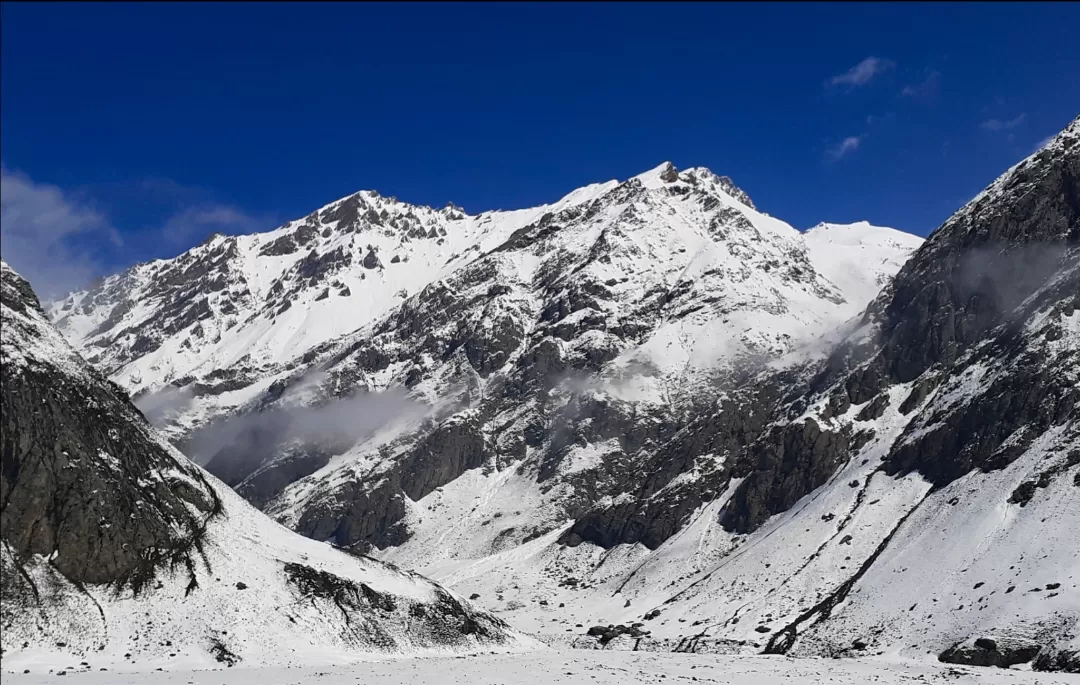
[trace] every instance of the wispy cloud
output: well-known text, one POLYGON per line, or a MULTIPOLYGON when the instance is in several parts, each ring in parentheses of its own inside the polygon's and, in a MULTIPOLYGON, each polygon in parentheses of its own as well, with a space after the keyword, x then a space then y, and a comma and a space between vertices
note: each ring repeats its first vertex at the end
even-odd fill
POLYGON ((170 246, 190 247, 201 242, 214 233, 222 233, 233 234, 250 232, 265 227, 261 221, 238 209, 225 205, 203 205, 184 209, 169 217, 158 232, 163 240, 170 246))
POLYGON ((831 86, 845 86, 852 88, 866 85, 883 72, 895 66, 895 62, 871 56, 866 58, 844 73, 832 77, 828 82, 831 86))
POLYGON ((1032 154, 1033 153, 1037 152, 1047 145, 1056 135, 1051 135, 1044 138, 1037 143, 1032 150, 1032 154))
POLYGON ((123 244, 119 234, 96 209, 69 196, 57 186, 35 182, 26 174, 0 166, 0 256, 24 276, 43 297, 54 296, 83 285, 99 273, 98 264, 86 251, 77 245, 80 240, 106 241, 114 246, 123 244))
POLYGON ((902 97, 919 98, 927 98, 932 97, 938 93, 940 88, 941 73, 937 71, 930 71, 927 75, 921 82, 907 85, 902 89, 900 94, 902 97))
POLYGON ((866 117, 866 125, 871 126, 891 121, 895 119, 895 112, 887 112, 883 115, 877 115, 871 114, 866 117))
POLYGON ((982 122, 980 126, 983 130, 993 131, 1008 130, 1020 125, 1024 121, 1026 114, 1022 113, 1012 119, 1007 120, 997 119, 990 119, 982 122))
POLYGON ((833 160, 838 160, 858 150, 866 137, 866 133, 858 136, 850 136, 845 138, 837 144, 826 151, 827 158, 833 160))
POLYGON ((84 287, 96 278, 144 259, 149 255, 170 256, 196 245, 214 233, 245 233, 270 227, 269 222, 254 217, 232 206, 194 198, 195 193, 185 193, 182 185, 166 180, 146 181, 155 186, 145 191, 161 190, 177 197, 191 195, 195 204, 178 204, 165 210, 162 220, 121 232, 94 200, 95 195, 84 190, 66 191, 54 185, 34 180, 26 174, 0 165, 0 256, 27 279, 43 299, 55 298, 84 287))

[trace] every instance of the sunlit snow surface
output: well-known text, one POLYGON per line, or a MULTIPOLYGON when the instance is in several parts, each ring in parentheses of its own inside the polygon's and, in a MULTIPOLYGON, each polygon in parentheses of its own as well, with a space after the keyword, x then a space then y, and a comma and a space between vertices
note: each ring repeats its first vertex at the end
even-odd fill
POLYGON ((704 685, 933 685, 1054 685, 1080 682, 1077 676, 943 665, 929 662, 862 660, 793 659, 784 657, 737 657, 693 654, 567 650, 546 650, 523 654, 483 654, 467 656, 384 660, 325 667, 267 668, 129 673, 102 672, 73 664, 62 677, 55 673, 4 674, 4 682, 13 685, 36 685, 48 683, 72 683, 78 685, 521 685, 634 685, 648 683, 700 683, 704 685))

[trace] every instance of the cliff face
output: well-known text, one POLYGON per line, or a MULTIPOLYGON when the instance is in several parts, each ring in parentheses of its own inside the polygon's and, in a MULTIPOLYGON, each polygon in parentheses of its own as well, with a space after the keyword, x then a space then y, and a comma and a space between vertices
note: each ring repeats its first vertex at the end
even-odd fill
POLYGON ((122 390, 82 363, 44 319, 39 303, 26 282, 4 264, 0 286, 4 318, 2 410, 2 445, 3 467, 0 471, 0 503, 5 542, 18 556, 42 555, 62 574, 73 582, 131 584, 137 592, 161 565, 179 565, 190 570, 196 562, 207 522, 221 511, 219 499, 196 466, 176 459, 160 447, 140 413, 128 402, 122 390))
POLYGON ((0 304, 2 308, 2 467, 0 471, 3 666, 32 663, 44 653, 94 660, 96 665, 137 664, 166 658, 192 664, 253 660, 259 664, 304 661, 323 650, 408 652, 431 648, 468 649, 483 645, 512 645, 520 640, 503 622, 476 610, 442 588, 417 576, 307 540, 273 523, 162 440, 120 389, 84 363, 46 320, 28 283, 0 262, 0 304))

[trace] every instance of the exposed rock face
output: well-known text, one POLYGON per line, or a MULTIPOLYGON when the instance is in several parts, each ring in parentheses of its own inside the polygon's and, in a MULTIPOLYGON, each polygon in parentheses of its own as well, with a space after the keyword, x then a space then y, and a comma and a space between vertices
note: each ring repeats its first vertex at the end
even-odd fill
POLYGON ((48 323, 28 283, 0 261, 0 310, 4 334, 0 346, 2 358, 2 467, 0 471, 0 598, 0 635, 5 669, 24 662, 40 664, 42 650, 111 665, 178 656, 194 660, 207 655, 229 665, 243 661, 284 664, 319 658, 317 653, 407 652, 418 647, 467 648, 519 642, 503 621, 475 610, 429 580, 308 540, 273 523, 184 457, 157 435, 119 387, 89 367, 48 323))
POLYGON ((402 478, 402 489, 409 498, 415 501, 420 499, 436 488, 450 482, 468 470, 482 466, 486 452, 483 433, 475 416, 458 415, 438 426, 421 440, 408 457, 408 464, 402 478))
MULTIPOLYGON (((962 375, 966 370, 1006 363, 1011 373, 996 378, 986 392, 957 412, 951 412, 941 426, 914 439, 900 441, 890 455, 886 468, 890 474, 915 469, 939 486, 977 468, 1002 468, 1039 434, 1074 417, 1080 392, 1067 374, 1048 372, 1047 364, 1059 369, 1075 368, 1078 362, 1075 349, 1056 355, 1032 346, 1024 332, 1024 325, 1049 308, 1053 318, 1068 318, 1080 305, 1080 157, 1075 137, 1069 136, 1021 163, 943 225, 899 273, 891 286, 867 313, 868 319, 879 322, 880 350, 855 381, 846 385, 851 402, 862 402, 881 385, 962 375), (998 448, 1020 429, 1027 435, 1004 450, 998 448), (940 454, 956 455, 943 461, 940 454)), ((1060 329, 1052 322, 1040 336, 1054 338, 1060 329)))
MULTIPOLYGON (((832 419, 841 430, 853 430, 871 406, 870 416, 890 417, 889 405, 902 396, 900 431, 881 450, 879 473, 900 478, 914 471, 932 486, 925 499, 972 474, 1005 471, 1023 456, 1036 477, 1014 489, 1009 501, 1026 507, 1042 488, 1061 489, 1080 438, 1080 348, 1076 343, 1076 313, 1080 305, 1080 123, 1075 121, 1047 147, 1013 168, 946 222, 911 259, 867 311, 859 336, 838 348, 809 384, 821 394, 809 402, 822 408, 819 417, 849 415, 849 407, 864 405, 855 421, 832 419)), ((909 515, 919 520, 922 511, 918 503, 906 513, 849 582, 793 620, 768 644, 772 651, 788 652, 807 628, 814 642, 827 632, 834 605, 844 599, 896 534, 911 535, 909 515)), ((1048 633, 1037 646, 999 647, 986 640, 954 645, 940 654, 943 661, 1005 667, 1039 658, 1056 664, 1060 647, 1076 634, 1074 621, 1048 633)), ((1024 634, 1033 618, 1016 614, 1004 634, 1024 634)), ((805 442, 797 450, 810 463, 822 462, 805 442)), ((740 497, 750 481, 744 481, 729 507, 745 509, 740 497)), ((771 491, 783 490, 786 478, 773 478, 771 491)), ((947 505, 962 508, 959 497, 950 498, 947 505)), ((801 414, 805 409, 796 402, 790 414, 801 414)), ((1023 557, 1023 549, 1003 552, 1023 557)))
POLYGON ((153 577, 158 567, 180 565, 191 569, 199 559, 199 548, 208 520, 221 510, 217 496, 196 467, 178 462, 157 445, 141 415, 98 373, 81 365, 73 353, 60 347, 67 357, 51 362, 22 351, 60 345, 59 337, 49 327, 28 284, 5 264, 0 276, 4 328, 2 402, 2 445, 3 467, 0 471, 0 505, 4 540, 20 559, 38 555, 50 557, 52 565, 69 580, 82 583, 130 583, 136 592, 153 577))
POLYGON ((1034 660, 1041 650, 1040 645, 1006 646, 999 647, 994 640, 979 638, 971 645, 955 645, 939 655, 939 660, 946 663, 1005 668, 1020 664, 1028 663, 1034 660))
POLYGON ((754 530, 772 515, 786 511, 800 499, 824 484, 848 457, 850 445, 846 435, 821 429, 816 421, 811 418, 804 422, 788 424, 782 428, 775 428, 751 450, 749 470, 742 484, 735 492, 722 520, 729 530, 747 532, 754 530))
MULTIPOLYGON (((1041 341, 1058 339, 1060 327, 1080 306, 1080 154, 1076 149, 1075 123, 1059 142, 1015 167, 948 221, 920 248, 863 316, 863 325, 871 330, 841 345, 809 382, 786 393, 793 418, 806 411, 806 398, 815 390, 825 396, 821 418, 828 420, 855 405, 865 405, 856 419, 866 421, 880 418, 888 404, 887 388, 901 383, 916 383, 903 408, 905 415, 921 404, 923 408, 892 447, 881 469, 890 476, 915 470, 939 487, 976 469, 1003 469, 1033 441, 1048 430, 1075 423, 1080 395, 1074 372, 1080 365, 1080 349, 1055 344, 1046 350, 1041 341), (970 383, 990 368, 1009 369, 984 380, 989 386, 966 402, 924 403, 934 387, 939 397, 962 383, 970 383), (1036 332, 1024 332, 1025 323, 1035 321, 1043 325, 1036 332)), ((722 522, 731 530, 746 533, 821 485, 850 454, 851 423, 839 432, 822 431, 812 417, 771 431, 748 451, 750 470, 729 504, 722 522)))

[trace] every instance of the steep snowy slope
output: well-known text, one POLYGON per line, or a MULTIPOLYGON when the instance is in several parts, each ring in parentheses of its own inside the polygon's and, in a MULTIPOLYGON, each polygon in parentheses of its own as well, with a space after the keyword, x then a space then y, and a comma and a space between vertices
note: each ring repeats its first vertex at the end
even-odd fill
MULTIPOLYGON (((759 650, 802 655, 854 655, 886 652, 986 665, 1029 663, 1042 670, 1080 670, 1080 266, 1080 120, 1074 121, 1044 148, 1007 172, 938 229, 868 308, 858 327, 825 361, 765 370, 654 449, 639 450, 621 466, 630 473, 622 492, 603 498, 568 526, 513 549, 483 556, 423 555, 410 542, 382 553, 471 593, 527 629, 566 633, 579 641, 705 651, 759 650), (623 624, 597 630, 597 637, 581 637, 590 624, 623 624)), ((456 482, 413 505, 417 520, 457 513, 470 504, 456 482)), ((456 548, 465 532, 444 524, 445 536, 421 539, 429 549, 456 548)))
POLYGON ((900 269, 913 251, 919 247, 923 241, 913 235, 887 228, 874 226, 865 221, 847 225, 822 223, 808 230, 804 235, 810 260, 822 275, 846 293, 878 293, 900 269))
POLYGON ((203 667, 222 663, 279 664, 341 661, 370 653, 411 653, 530 645, 499 620, 476 610, 430 581, 370 559, 352 556, 279 527, 158 437, 118 387, 87 366, 46 320, 28 283, 0 262, 2 401, 2 468, 0 472, 0 543, 3 667, 9 669, 93 662, 94 668, 203 667))

